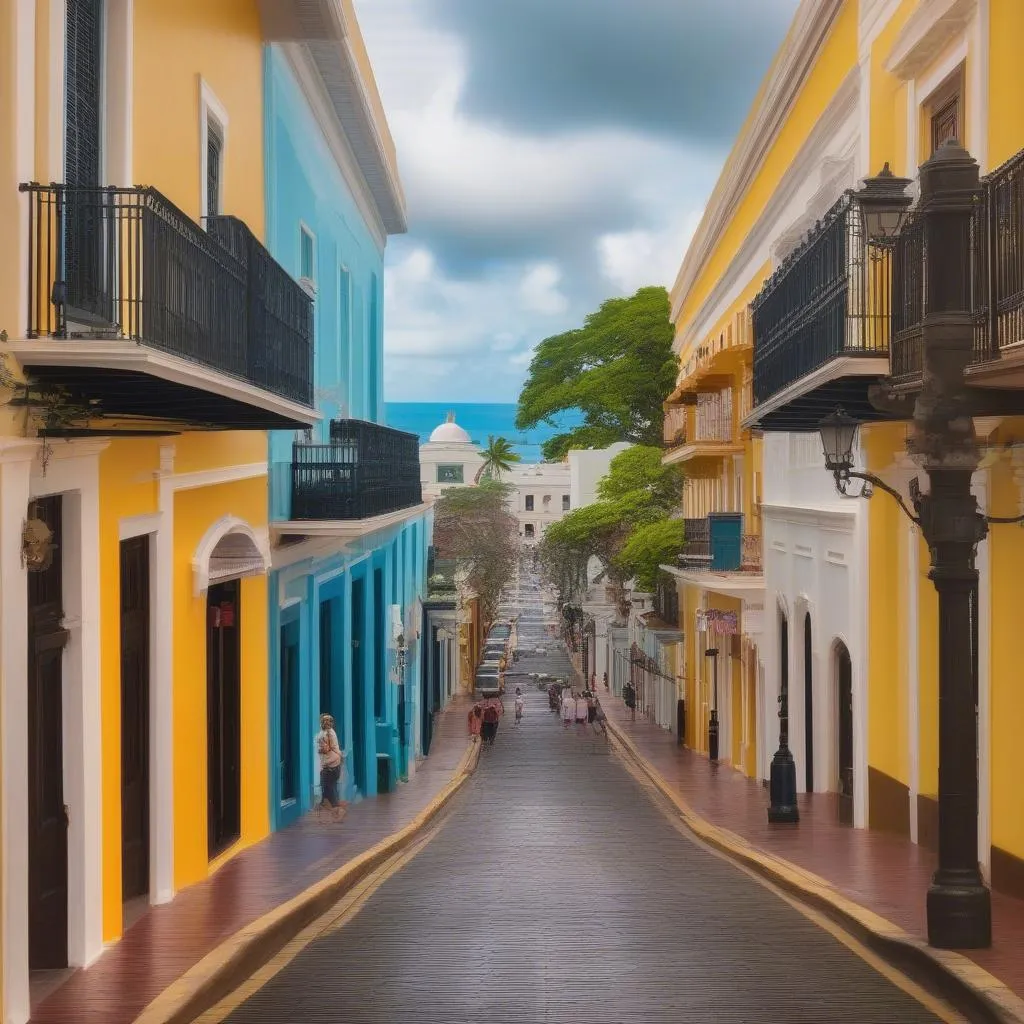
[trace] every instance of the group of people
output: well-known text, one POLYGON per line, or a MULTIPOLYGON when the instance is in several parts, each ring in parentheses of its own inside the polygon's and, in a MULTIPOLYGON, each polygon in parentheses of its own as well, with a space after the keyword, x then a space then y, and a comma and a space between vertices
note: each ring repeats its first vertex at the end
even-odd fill
MULTIPOLYGON (((469 730, 471 735, 480 737, 482 742, 492 745, 496 736, 499 722, 505 710, 501 696, 476 702, 469 711, 468 720, 469 730)), ((521 688, 517 687, 515 693, 515 722, 517 726, 521 723, 524 711, 525 701, 521 688)))
POLYGON ((607 737, 607 730, 605 724, 605 714, 595 693, 591 691, 575 692, 567 686, 562 692, 560 711, 564 728, 568 729, 574 722, 583 730, 588 726, 607 737))

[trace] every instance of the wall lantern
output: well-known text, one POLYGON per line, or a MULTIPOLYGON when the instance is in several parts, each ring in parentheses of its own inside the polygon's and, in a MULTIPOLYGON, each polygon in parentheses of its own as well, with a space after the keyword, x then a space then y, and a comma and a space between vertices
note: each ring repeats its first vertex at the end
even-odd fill
POLYGON ((862 212, 866 236, 865 241, 883 245, 891 244, 899 233, 913 199, 906 194, 906 189, 911 183, 911 179, 896 177, 886 162, 881 172, 876 176, 864 179, 862 186, 855 194, 862 212))

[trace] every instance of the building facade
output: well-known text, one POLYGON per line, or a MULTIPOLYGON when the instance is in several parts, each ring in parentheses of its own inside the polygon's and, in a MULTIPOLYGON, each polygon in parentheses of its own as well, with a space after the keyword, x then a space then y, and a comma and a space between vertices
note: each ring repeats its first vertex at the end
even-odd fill
MULTIPOLYGON (((885 166, 910 181, 906 195, 918 196, 918 167, 950 139, 958 140, 976 161, 982 178, 977 199, 978 236, 989 240, 984 260, 975 257, 975 348, 967 377, 979 411, 974 427, 985 453, 973 486, 983 510, 1001 517, 1017 515, 1022 503, 1017 449, 1022 426, 1016 344, 1021 340, 1020 238, 1024 237, 1024 112, 1013 40, 1024 38, 1024 9, 1012 0, 809 0, 803 3, 716 186, 673 290, 673 317, 697 346, 720 317, 743 313, 752 327, 751 395, 738 426, 763 433, 759 502, 764 570, 758 698, 758 775, 764 779, 779 737, 775 703, 783 687, 788 693, 790 739, 800 791, 829 793, 840 821, 896 832, 933 849, 937 841, 938 730, 937 599, 927 573, 930 557, 917 528, 887 495, 841 497, 825 468, 816 431, 822 418, 839 407, 861 422, 856 462, 907 497, 916 466, 907 455, 907 414, 875 406, 870 389, 892 380, 911 398, 921 387, 920 311, 914 306, 913 208, 898 240, 887 248, 868 237, 857 184, 885 166)), ((995 524, 976 552, 980 579, 974 602, 979 797, 979 861, 992 886, 1020 894, 1024 875, 1024 806, 1015 777, 1013 749, 1024 715, 1014 670, 1014 583, 1024 565, 1021 531, 995 524)))
POLYGON ((313 426, 312 306, 309 297, 265 248, 263 77, 264 26, 255 0, 163 5, 151 0, 66 0, 4 5, 0 41, 5 86, 0 92, 0 211, 10 230, 0 261, 0 325, 5 331, 0 473, 0 656, 3 660, 2 728, 3 1016, 18 1024, 30 1015, 30 971, 87 966, 146 907, 201 879, 269 831, 267 574, 270 562, 266 430, 313 426))
POLYGON ((421 484, 424 497, 435 500, 448 488, 475 485, 484 465, 484 459, 468 433, 454 421, 454 415, 450 415, 447 420, 432 431, 428 442, 420 447, 421 484))
POLYGON ((338 6, 341 18, 300 18, 297 10, 276 10, 267 21, 269 41, 264 58, 268 239, 271 251, 315 299, 314 334, 315 399, 321 422, 310 432, 276 431, 270 437, 271 525, 274 570, 270 579, 270 802, 275 828, 289 824, 318 801, 319 772, 314 741, 321 713, 331 713, 346 758, 345 797, 370 797, 415 773, 416 759, 424 751, 421 709, 426 701, 421 638, 431 520, 421 496, 417 438, 383 426, 382 389, 383 252, 388 235, 406 230, 404 203, 393 146, 351 3, 338 6))

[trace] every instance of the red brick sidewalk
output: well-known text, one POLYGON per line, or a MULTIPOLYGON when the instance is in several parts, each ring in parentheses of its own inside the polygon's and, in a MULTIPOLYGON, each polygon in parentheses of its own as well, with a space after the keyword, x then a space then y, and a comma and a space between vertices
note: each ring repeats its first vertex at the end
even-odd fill
MULTIPOLYGON (((937 862, 934 853, 898 836, 838 824, 834 799, 829 793, 799 796, 800 825, 770 825, 767 820, 768 793, 762 785, 723 765, 713 765, 703 756, 676 744, 675 736, 639 716, 633 723, 622 701, 607 693, 601 699, 609 718, 693 811, 714 825, 727 829, 766 853, 779 857, 830 882, 842 895, 921 939, 926 936, 925 895, 937 862)), ((1024 902, 994 891, 992 901, 994 943, 990 950, 971 951, 964 954, 1024 998, 1024 902)))
POLYGON ((129 1024, 160 993, 233 933, 302 891, 407 824, 449 783, 467 748, 466 702, 457 699, 437 718, 430 756, 419 764, 415 776, 395 792, 351 806, 343 823, 326 823, 312 814, 236 856, 208 880, 180 892, 170 904, 151 908, 95 964, 72 975, 66 983, 32 1009, 32 1024, 129 1024))

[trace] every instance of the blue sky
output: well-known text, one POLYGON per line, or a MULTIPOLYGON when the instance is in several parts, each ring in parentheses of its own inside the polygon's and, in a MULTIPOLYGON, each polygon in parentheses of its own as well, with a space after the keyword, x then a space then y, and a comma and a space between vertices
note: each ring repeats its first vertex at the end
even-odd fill
POLYGON ((608 297, 630 293, 644 284, 671 284, 729 148, 798 4, 795 0, 446 0, 355 0, 395 141, 408 202, 410 231, 388 243, 385 306, 385 390, 388 401, 514 401, 538 341, 573 326, 608 297))

